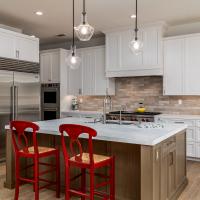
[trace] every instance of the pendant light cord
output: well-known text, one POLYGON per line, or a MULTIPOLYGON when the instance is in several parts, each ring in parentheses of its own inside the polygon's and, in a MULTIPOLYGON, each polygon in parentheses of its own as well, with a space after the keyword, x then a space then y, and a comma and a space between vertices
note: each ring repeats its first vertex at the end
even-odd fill
POLYGON ((74 53, 75 47, 75 36, 74 32, 75 18, 74 20, 75 16, 75 12, 74 14, 75 7, 74 3, 75 5, 74 1, 76 0, 73 0, 73 38, 72 51, 72 56, 74 56, 75 52, 74 53))
POLYGON ((138 0, 136 0, 136 12, 135 25, 135 40, 139 39, 138 38, 138 0))
POLYGON ((86 4, 85 0, 83 0, 83 13, 82 11, 83 19, 83 24, 87 23, 86 22, 86 4))

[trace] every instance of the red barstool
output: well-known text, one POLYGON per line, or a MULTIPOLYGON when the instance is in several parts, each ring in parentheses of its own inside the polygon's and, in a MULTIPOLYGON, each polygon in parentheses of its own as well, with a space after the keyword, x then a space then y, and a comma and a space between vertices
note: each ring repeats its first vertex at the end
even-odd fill
POLYGON ((38 146, 36 133, 39 129, 39 127, 35 124, 31 122, 21 121, 13 121, 10 123, 10 127, 12 132, 12 140, 14 148, 15 156, 15 171, 16 177, 15 196, 15 200, 18 200, 19 194, 19 187, 21 182, 25 182, 32 183, 34 187, 35 196, 35 200, 39 200, 39 190, 42 189, 46 188, 52 185, 56 185, 56 197, 59 198, 60 196, 60 171, 59 150, 55 148, 44 147, 40 147, 38 146), (20 168, 20 158, 32 158, 33 160, 33 164, 27 166, 23 169, 20 168), (20 173, 24 170, 26 170, 32 167, 33 169, 34 177, 33 179, 29 179, 21 176, 20 173), (53 182, 40 177, 45 174, 54 172, 55 171, 56 173, 56 180, 57 181, 53 182), (48 157, 51 156, 55 156, 56 162, 56 164, 50 164, 42 162, 39 161, 40 158, 48 157), (28 139, 25 133, 27 129, 31 130, 32 134, 30 133, 32 137, 32 140, 28 139), (42 165, 47 167, 50 168, 44 171, 40 172, 39 172, 39 165, 42 165), (47 183, 45 185, 40 187, 39 184, 40 181, 47 183), (30 143, 31 141, 31 145, 29 145, 30 143))
POLYGON ((87 199, 94 200, 94 196, 98 196, 103 198, 105 200, 109 199, 114 200, 115 198, 115 162, 114 157, 110 157, 99 155, 93 154, 93 148, 92 137, 95 137, 97 134, 95 130, 91 128, 80 125, 66 124, 62 124, 59 129, 61 133, 61 139, 63 150, 64 157, 65 161, 66 181, 66 189, 65 200, 69 200, 71 196, 79 196, 83 200, 87 199), (82 146, 79 139, 78 139, 81 134, 87 134, 88 138, 88 148, 87 152, 83 152, 82 146), (81 190, 70 189, 70 181, 75 180, 81 176, 81 190), (77 175, 70 179, 70 167, 76 167, 81 169, 81 174, 77 175), (95 170, 106 166, 110 168, 109 171, 109 175, 107 176, 101 173, 95 173, 95 170), (87 194, 86 187, 86 170, 88 170, 90 179, 90 186, 87 194), (70 150, 68 151, 65 143, 64 133, 66 132, 70 139, 70 143, 69 146, 70 150), (109 194, 98 190, 100 188, 108 185, 110 186, 110 190, 109 194), (104 181, 97 184, 96 185, 94 180, 95 176, 99 177, 104 178, 104 181), (76 144, 78 148, 78 153, 75 153, 74 145, 76 144), (69 153, 69 151, 71 153, 71 157, 69 153))

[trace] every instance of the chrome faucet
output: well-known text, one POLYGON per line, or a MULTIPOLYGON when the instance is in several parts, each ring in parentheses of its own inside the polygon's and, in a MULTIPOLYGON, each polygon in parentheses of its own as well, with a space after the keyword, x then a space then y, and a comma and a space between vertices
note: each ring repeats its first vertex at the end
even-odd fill
POLYGON ((108 95, 108 91, 106 91, 106 95, 103 101, 103 124, 107 123, 106 122, 106 119, 107 107, 109 107, 109 111, 113 111, 112 110, 113 103, 112 105, 112 99, 110 95, 108 95))

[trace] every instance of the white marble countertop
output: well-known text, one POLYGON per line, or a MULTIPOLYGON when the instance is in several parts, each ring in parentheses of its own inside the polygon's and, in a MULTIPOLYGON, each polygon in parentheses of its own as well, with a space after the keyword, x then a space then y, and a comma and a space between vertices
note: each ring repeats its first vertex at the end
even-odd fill
MULTIPOLYGON (((117 142, 134 144, 147 145, 153 146, 176 134, 181 131, 185 130, 187 127, 187 125, 179 124, 163 124, 165 128, 140 128, 137 126, 132 124, 130 125, 109 124, 95 123, 89 123, 87 122, 92 122, 92 119, 82 118, 64 118, 62 119, 36 122, 40 127, 39 133, 42 133, 55 135, 59 135, 59 125, 64 124, 79 124, 88 126, 96 130, 97 132, 97 136, 93 139, 95 140, 99 140, 117 142)), ((8 125, 5 129, 9 129, 8 125)))
POLYGON ((169 118, 176 119, 189 119, 193 120, 196 119, 200 119, 200 115, 183 115, 179 114, 181 115, 175 114, 159 114, 161 115, 156 115, 155 118, 161 117, 163 118, 167 118, 171 119, 169 118))

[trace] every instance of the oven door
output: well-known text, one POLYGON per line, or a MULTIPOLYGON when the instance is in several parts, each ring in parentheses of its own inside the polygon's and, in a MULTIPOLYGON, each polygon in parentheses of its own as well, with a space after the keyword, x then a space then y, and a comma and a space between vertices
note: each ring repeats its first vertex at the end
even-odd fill
POLYGON ((59 117, 59 112, 57 108, 45 108, 42 113, 42 120, 49 120, 58 119, 59 117))
POLYGON ((43 88, 42 93, 42 103, 41 101, 42 106, 46 108, 46 107, 50 108, 51 107, 58 107, 59 105, 59 90, 56 88, 43 88))

